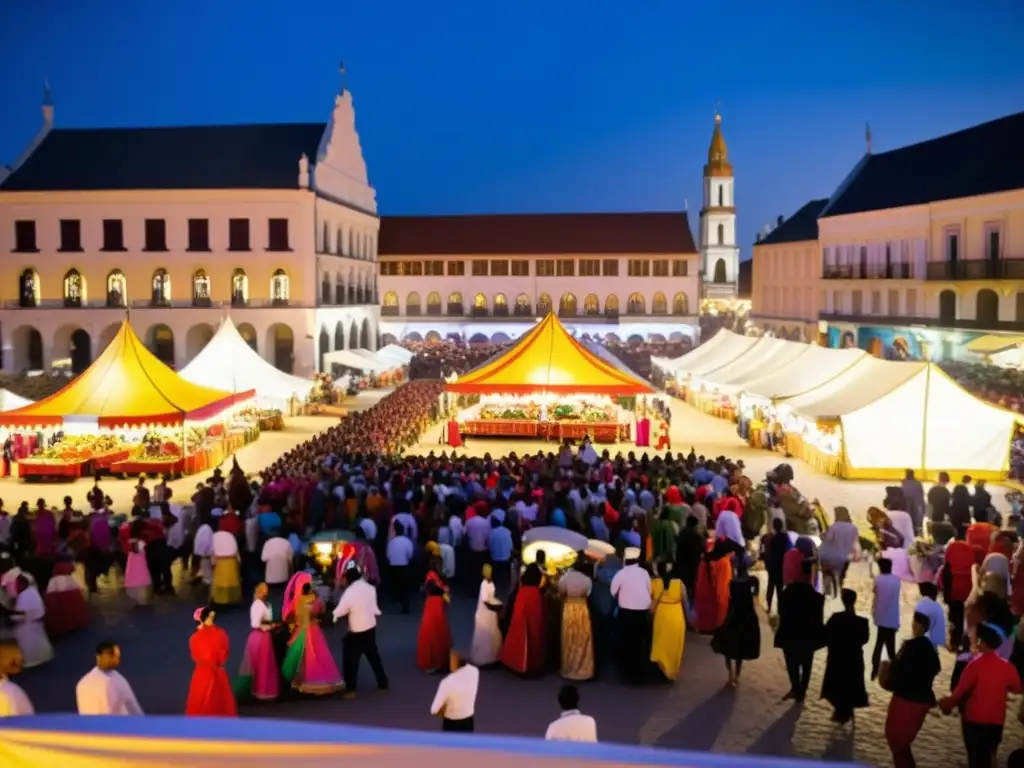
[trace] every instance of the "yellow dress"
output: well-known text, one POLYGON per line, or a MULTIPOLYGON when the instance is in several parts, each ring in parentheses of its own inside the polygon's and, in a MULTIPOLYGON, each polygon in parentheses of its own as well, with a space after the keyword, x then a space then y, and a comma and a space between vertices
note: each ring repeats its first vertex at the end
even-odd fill
POLYGON ((667 679, 675 680, 681 666, 684 651, 686 626, 683 607, 684 590, 681 580, 672 578, 666 590, 662 578, 654 578, 651 586, 652 604, 654 608, 653 637, 650 660, 657 664, 667 679))

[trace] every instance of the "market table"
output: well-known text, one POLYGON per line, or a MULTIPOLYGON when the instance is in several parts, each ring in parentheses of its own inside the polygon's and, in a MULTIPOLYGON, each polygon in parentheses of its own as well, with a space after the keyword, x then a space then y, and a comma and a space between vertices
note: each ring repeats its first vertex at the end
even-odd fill
POLYGON ((504 437, 524 437, 563 441, 567 439, 579 441, 588 436, 596 442, 611 443, 630 440, 631 425, 611 422, 563 421, 543 421, 523 419, 479 419, 462 422, 459 427, 462 434, 479 436, 504 437))
POLYGON ((82 460, 71 462, 58 462, 25 460, 17 463, 19 478, 41 478, 50 477, 73 478, 81 477, 89 460, 82 460))

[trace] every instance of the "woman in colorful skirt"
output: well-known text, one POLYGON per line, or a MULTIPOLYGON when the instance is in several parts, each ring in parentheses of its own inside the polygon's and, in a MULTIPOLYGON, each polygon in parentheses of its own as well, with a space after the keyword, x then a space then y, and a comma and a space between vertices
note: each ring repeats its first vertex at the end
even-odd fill
POLYGON ((81 587, 74 576, 74 561, 66 557, 57 562, 47 588, 44 598, 46 612, 45 623, 48 636, 53 639, 86 627, 89 623, 89 610, 81 587))
POLYGON ((441 575, 441 561, 435 557, 432 561, 425 583, 426 599, 418 633, 417 646, 417 663, 420 669, 428 673, 446 669, 452 645, 452 638, 446 614, 446 606, 450 599, 448 586, 441 575))
POLYGON ((218 531, 213 534, 212 542, 213 552, 213 580, 211 592, 211 602, 216 605, 232 605, 240 602, 242 598, 242 589, 240 571, 238 543, 236 537, 226 531, 218 531))
POLYGON ((211 607, 197 609, 193 617, 198 626, 190 639, 189 646, 191 656, 196 665, 191 681, 185 711, 186 716, 215 717, 237 717, 236 700, 224 665, 229 657, 230 643, 227 633, 214 624, 215 612, 211 607))
POLYGON ((125 590, 129 598, 137 605, 148 605, 152 599, 152 581, 145 553, 145 545, 141 538, 143 520, 135 520, 130 527, 130 533, 124 578, 125 590))
POLYGON ((268 601, 269 588, 264 582, 255 588, 253 601, 250 611, 250 622, 251 630, 244 651, 235 690, 237 696, 242 699, 250 697, 260 700, 267 701, 276 699, 279 694, 279 671, 275 654, 272 632, 275 626, 272 609, 268 601))
POLYGON ((511 670, 525 676, 533 676, 541 674, 544 670, 545 658, 546 619, 545 602, 541 589, 544 578, 542 572, 536 563, 530 563, 524 572, 517 590, 512 610, 510 625, 501 650, 500 661, 511 670))
POLYGON ((309 574, 302 573, 294 576, 286 589, 286 600, 290 590, 299 592, 290 607, 294 628, 282 666, 282 674, 294 689, 302 693, 318 695, 329 695, 344 688, 343 681, 320 625, 322 606, 314 594, 309 574), (298 577, 306 577, 297 581, 298 577))

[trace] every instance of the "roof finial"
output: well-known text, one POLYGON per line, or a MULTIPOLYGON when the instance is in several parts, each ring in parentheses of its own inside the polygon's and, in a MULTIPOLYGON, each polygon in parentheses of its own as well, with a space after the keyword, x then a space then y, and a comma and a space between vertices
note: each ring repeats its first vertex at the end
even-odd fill
POLYGON ((721 102, 719 99, 716 103, 715 112, 715 122, 720 124, 721 120, 721 114, 720 112, 721 102))
POLYGON ((339 73, 341 81, 340 93, 344 93, 346 85, 346 69, 345 65, 342 60, 339 64, 339 73))
POLYGON ((52 93, 48 79, 44 79, 44 91, 42 103, 42 106, 47 107, 53 107, 53 100, 52 93))
POLYGON ((865 128, 866 153, 871 155, 872 151, 872 134, 870 124, 866 122, 865 128))

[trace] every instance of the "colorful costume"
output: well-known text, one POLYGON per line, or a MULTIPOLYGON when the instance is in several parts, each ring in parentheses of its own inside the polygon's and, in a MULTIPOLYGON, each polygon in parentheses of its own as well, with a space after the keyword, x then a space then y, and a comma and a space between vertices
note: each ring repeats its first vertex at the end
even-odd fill
POLYGON ((246 643, 234 691, 241 698, 251 697, 261 700, 275 700, 279 694, 279 674, 270 627, 273 620, 273 609, 261 600, 255 600, 250 611, 251 630, 246 643))
POLYGON ((446 669, 452 645, 452 638, 445 610, 447 602, 448 588, 441 576, 432 569, 428 574, 425 583, 427 595, 419 628, 417 642, 417 664, 422 671, 429 672, 446 669))
MULTIPOLYGON (((282 673, 295 689, 303 693, 326 695, 336 692, 344 687, 341 675, 332 656, 325 636, 319 625, 318 615, 321 609, 319 602, 313 594, 299 594, 294 600, 292 611, 294 627, 282 668, 282 673)), ((309 574, 300 574, 309 579, 309 574)))
POLYGON ((501 650, 500 661, 511 670, 526 675, 539 674, 543 669, 545 662, 545 631, 546 627, 545 600, 541 590, 542 574, 536 564, 531 564, 523 575, 522 582, 516 593, 511 622, 501 650))
POLYGON ((223 666, 229 657, 230 643, 227 633, 219 627, 212 625, 201 625, 193 634, 189 642, 190 654, 196 665, 191 681, 185 711, 186 716, 214 717, 219 716, 230 717, 237 716, 237 706, 227 673, 223 666))

